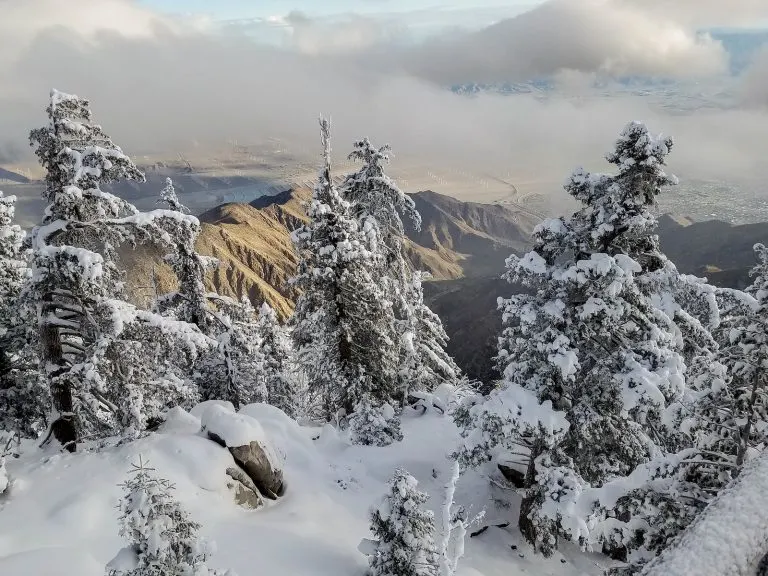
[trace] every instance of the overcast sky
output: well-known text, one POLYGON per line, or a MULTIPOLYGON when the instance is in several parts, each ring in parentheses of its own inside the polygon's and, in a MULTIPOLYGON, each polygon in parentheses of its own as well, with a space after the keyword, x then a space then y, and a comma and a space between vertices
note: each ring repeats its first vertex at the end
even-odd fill
POLYGON ((300 11, 312 16, 326 16, 347 13, 368 14, 397 13, 401 14, 423 10, 439 11, 463 9, 501 8, 506 15, 513 10, 520 12, 542 2, 544 0, 453 0, 446 2, 436 0, 258 0, 141 0, 143 4, 163 12, 180 14, 189 13, 208 14, 219 19, 266 18, 285 15, 292 11, 300 11))
POLYGON ((96 119, 128 153, 182 149, 194 143, 216 147, 231 138, 255 143, 275 135, 309 148, 317 146, 316 119, 319 112, 333 115, 337 144, 368 136, 376 142, 391 142, 398 158, 413 157, 450 165, 460 162, 473 169, 546 174, 550 181, 563 179, 576 164, 596 165, 626 121, 643 119, 653 131, 675 136, 674 169, 682 178, 768 179, 768 52, 757 52, 742 76, 731 77, 727 47, 702 30, 713 28, 757 28, 768 19, 767 0, 551 0, 544 2, 389 0, 141 0, 0 0, 0 165, 30 156, 25 134, 45 121, 44 112, 50 87, 90 97, 96 119), (458 97, 445 88, 450 84, 519 82, 548 77, 559 87, 551 97, 483 95, 477 98, 458 97), (668 80, 677 97, 640 96, 612 88, 617 77, 636 76, 668 80), (262 19, 235 25, 220 21, 262 19), (700 101, 693 113, 680 109, 700 101))

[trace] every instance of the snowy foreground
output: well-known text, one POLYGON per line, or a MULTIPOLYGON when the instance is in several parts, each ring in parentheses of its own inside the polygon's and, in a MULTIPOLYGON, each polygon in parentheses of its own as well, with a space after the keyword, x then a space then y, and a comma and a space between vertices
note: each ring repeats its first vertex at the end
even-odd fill
MULTIPOLYGON (((30 450, 7 465, 13 484, 0 499, 0 576, 103 576, 106 563, 126 544, 118 536, 117 507, 122 484, 138 456, 176 485, 175 495, 196 521, 202 523, 202 535, 216 542, 218 550, 209 563, 211 567, 231 568, 241 576, 271 575, 312 576, 363 575, 367 559, 357 550, 362 538, 369 537, 369 509, 383 496, 395 468, 404 467, 419 480, 419 488, 431 494, 430 506, 437 511, 450 467, 445 453, 460 440, 451 418, 431 413, 403 417, 404 441, 386 448, 354 446, 330 428, 302 427, 271 406, 259 404, 244 407, 241 412, 257 419, 279 459, 283 459, 287 494, 255 511, 237 506, 226 484, 225 468, 232 463, 228 451, 200 434, 200 406, 189 414, 176 409, 158 432, 142 439, 95 453, 68 454, 30 450)), ((516 500, 506 510, 493 500, 510 493, 494 488, 480 472, 470 472, 460 479, 455 500, 475 511, 488 510, 484 523, 496 524, 511 519, 511 528, 492 528, 467 542, 466 556, 459 562, 459 576, 507 576, 518 574, 565 576, 601 574, 602 559, 567 546, 548 560, 534 554, 515 529, 516 500)))

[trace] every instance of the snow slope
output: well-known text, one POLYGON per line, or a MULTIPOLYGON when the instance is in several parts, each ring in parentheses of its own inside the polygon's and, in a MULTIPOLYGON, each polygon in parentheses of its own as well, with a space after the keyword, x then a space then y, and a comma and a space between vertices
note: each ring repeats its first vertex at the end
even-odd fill
MULTIPOLYGON (((12 485, 0 499, 0 575, 5 576, 103 576, 105 564, 124 546, 117 533, 117 503, 122 494, 119 485, 139 456, 176 485, 176 497, 202 526, 202 535, 215 541, 218 549, 209 566, 234 569, 240 576, 287 574, 294 576, 364 575, 367 559, 356 549, 362 538, 368 537, 368 511, 385 493, 386 483, 397 466, 404 467, 419 480, 419 488, 431 494, 430 507, 439 509, 443 485, 451 471, 445 456, 458 441, 458 433, 450 418, 431 413, 403 416, 404 441, 385 448, 352 446, 332 428, 303 428, 270 405, 249 405, 240 412, 257 420, 285 467, 286 496, 255 511, 236 506, 226 486, 225 468, 232 463, 228 451, 199 434, 201 409, 188 413, 175 408, 160 431, 142 439, 95 452, 74 454, 45 453, 34 448, 7 463, 12 485)), ((508 576, 521 573, 536 576, 600 575, 595 558, 568 547, 548 560, 535 556, 514 528, 493 528, 467 542, 466 556, 460 561, 459 576, 508 576)), ((489 524, 517 518, 516 502, 506 511, 493 503, 489 481, 479 472, 469 472, 460 479, 455 499, 475 512, 487 507, 489 524)))
POLYGON ((757 564, 768 551, 768 520, 765 513, 768 502, 768 453, 764 453, 747 464, 735 482, 720 493, 717 497, 683 534, 679 540, 646 568, 642 574, 649 576, 685 576, 694 574, 698 576, 750 576, 757 573, 757 564))

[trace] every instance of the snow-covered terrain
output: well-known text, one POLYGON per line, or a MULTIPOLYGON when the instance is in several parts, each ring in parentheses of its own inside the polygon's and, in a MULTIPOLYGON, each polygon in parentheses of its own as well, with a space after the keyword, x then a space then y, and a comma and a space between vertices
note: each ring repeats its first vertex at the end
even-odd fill
MULTIPOLYGON (((138 458, 175 484, 175 496, 202 526, 202 535, 216 542, 218 551, 208 565, 235 570, 239 576, 283 574, 295 576, 363 575, 368 564, 357 548, 363 538, 369 537, 369 510, 387 491, 387 482, 397 467, 405 467, 419 482, 419 488, 431 494, 430 507, 437 511, 452 466, 445 453, 460 440, 451 418, 431 411, 422 416, 406 413, 403 418, 404 441, 385 447, 353 446, 333 428, 302 427, 275 408, 262 404, 245 406, 240 412, 257 420, 285 469, 286 496, 253 511, 236 505, 226 485, 225 468, 233 462, 227 450, 200 434, 202 410, 173 409, 159 431, 141 439, 99 451, 73 454, 42 452, 31 444, 19 459, 10 459, 7 466, 12 483, 6 494, 0 497, 0 573, 4 576, 103 576, 106 563, 126 544, 118 536, 117 503, 123 492, 119 487, 138 458)), ((566 545, 549 560, 534 554, 515 529, 516 501, 506 511, 490 500, 509 493, 494 488, 480 472, 469 472, 459 480, 456 503, 470 507, 472 514, 486 508, 488 513, 482 524, 512 520, 510 529, 491 528, 467 542, 466 556, 459 562, 459 576, 508 576, 512 574, 568 576, 600 574, 599 557, 587 555, 566 545)))

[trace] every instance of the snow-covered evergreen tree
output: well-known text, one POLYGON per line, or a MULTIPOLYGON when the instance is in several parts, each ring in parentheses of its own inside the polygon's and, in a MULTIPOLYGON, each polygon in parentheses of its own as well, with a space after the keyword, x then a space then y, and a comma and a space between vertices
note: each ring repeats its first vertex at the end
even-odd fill
POLYGON ((26 437, 35 437, 45 428, 50 402, 48 391, 39 369, 37 349, 38 345, 35 312, 22 304, 21 294, 29 273, 27 251, 23 249, 24 232, 14 221, 16 197, 5 196, 0 191, 0 430, 11 431, 26 437))
POLYGON ((80 432, 84 437, 97 439, 118 434, 132 438, 145 431, 148 427, 161 421, 165 412, 176 405, 189 410, 200 401, 200 395, 193 379, 193 370, 198 359, 206 356, 215 345, 214 341, 204 335, 193 325, 161 316, 135 307, 122 301, 106 300, 94 308, 94 315, 99 319, 99 335, 87 349, 82 360, 70 370, 80 384, 77 390, 80 432))
POLYGON ((131 476, 123 485, 125 494, 120 507, 120 535, 130 543, 107 566, 107 576, 236 576, 230 571, 224 572, 207 568, 206 561, 211 552, 211 546, 199 537, 200 524, 193 521, 173 496, 173 484, 159 477, 139 459, 139 464, 134 466, 131 476))
MULTIPOLYGON (((680 452, 673 457, 649 462, 655 470, 644 483, 633 482, 633 489, 619 499, 616 506, 627 511, 623 523, 610 519, 611 511, 603 510, 605 521, 614 527, 607 536, 618 542, 624 542, 631 551, 628 565, 612 572, 619 575, 637 574, 646 562, 668 547, 682 530, 686 528, 721 490, 730 484, 740 472, 748 458, 763 449, 768 428, 768 408, 763 384, 760 377, 762 366, 760 342, 765 339, 764 310, 768 272, 768 255, 762 245, 757 245, 758 264, 753 271, 754 283, 748 290, 755 298, 729 289, 724 295, 717 289, 714 296, 723 303, 718 311, 722 317, 716 333, 728 333, 716 338, 722 343, 708 354, 706 348, 691 361, 684 398, 670 408, 668 416, 678 430, 680 452)), ((687 347, 700 345, 688 332, 687 347)))
MULTIPOLYGON (((102 354, 130 323, 137 321, 156 325, 163 322, 160 317, 130 315, 130 321, 122 314, 126 310, 122 301, 122 274, 117 265, 117 247, 122 244, 151 241, 167 244, 182 229, 193 224, 191 217, 164 209, 142 214, 129 203, 103 190, 102 186, 121 180, 143 181, 143 174, 100 127, 92 122, 88 100, 53 90, 48 108, 49 125, 30 132, 30 140, 45 171, 45 197, 49 202, 42 224, 34 229, 31 236, 32 258, 32 278, 25 296, 25 303, 37 308, 41 357, 55 412, 50 432, 64 447, 73 451, 79 439, 103 427, 102 412, 113 413, 109 420, 120 421, 126 416, 116 414, 124 394, 142 395, 141 383, 134 392, 122 389, 100 373, 102 354), (116 395, 110 397, 98 383, 107 382, 116 395)), ((123 365, 135 358, 115 356, 111 362, 113 369, 126 373, 123 365)))
POLYGON ((218 312, 212 315, 212 327, 217 333, 216 339, 218 344, 215 350, 205 358, 200 370, 199 385, 203 399, 208 400, 213 399, 230 401, 237 408, 247 404, 268 401, 268 391, 264 378, 266 367, 266 360, 262 350, 261 336, 254 308, 245 296, 239 302, 225 297, 217 296, 218 312))
MULTIPOLYGON (((177 291, 162 296, 156 304, 157 309, 166 314, 172 311, 173 317, 196 325, 205 333, 210 335, 215 328, 211 325, 213 321, 204 283, 207 271, 218 266, 218 259, 200 255, 195 248, 195 243, 200 233, 200 224, 197 218, 189 217, 183 220, 186 225, 178 227, 173 239, 174 252, 164 258, 173 270, 179 282, 179 287, 177 291)), ((161 197, 157 202, 165 204, 173 211, 182 214, 188 211, 178 198, 171 179, 167 178, 165 187, 161 192, 161 197)))
MULTIPOLYGON (((533 233, 534 249, 523 257, 509 257, 507 279, 530 287, 533 293, 517 295, 501 303, 505 327, 501 338, 498 361, 504 376, 503 388, 530 390, 540 403, 548 402, 567 416, 568 430, 555 446, 535 435, 523 442, 530 451, 528 480, 530 487, 521 509, 521 527, 526 537, 548 554, 556 544, 557 532, 562 529, 557 511, 587 486, 596 486, 625 475, 664 450, 663 414, 669 404, 682 398, 685 372, 678 327, 669 316, 657 308, 637 278, 663 264, 652 233, 655 220, 649 211, 661 187, 671 182, 662 169, 672 141, 652 137, 642 124, 632 123, 625 128, 608 160, 618 167, 617 176, 576 171, 566 183, 566 190, 585 206, 573 216, 544 222, 533 233)), ((490 443, 513 452, 519 448, 520 438, 506 443, 507 435, 500 435, 490 443)), ((470 428, 488 428, 476 418, 470 418, 470 428)), ((481 420, 488 415, 481 411, 476 414, 481 420)), ((539 428, 552 428, 542 421, 539 428)), ((530 405, 533 414, 541 409, 530 405)))
POLYGON ((267 399, 270 404, 279 408, 291 418, 295 418, 297 414, 296 410, 299 403, 294 374, 293 355, 290 337, 285 327, 280 324, 276 312, 268 303, 264 302, 260 308, 256 329, 260 342, 259 351, 263 358, 263 368, 261 372, 261 376, 267 399))
POLYGON ((416 479, 404 470, 398 469, 390 482, 390 491, 371 515, 371 530, 377 540, 375 551, 369 559, 370 568, 369 572, 370 576, 436 576, 438 572, 438 560, 434 537, 433 513, 423 508, 429 497, 424 493, 419 491, 416 479))
POLYGON ((458 562, 464 554, 465 541, 468 527, 473 523, 479 521, 485 513, 478 514, 474 519, 469 519, 464 508, 456 506, 454 497, 457 483, 460 477, 460 466, 458 460, 453 460, 451 464, 451 474, 445 486, 445 493, 441 511, 441 536, 439 548, 439 576, 453 576, 457 573, 458 562))
POLYGON ((354 412, 349 419, 350 438, 354 444, 373 446, 386 446, 403 439, 399 418, 389 404, 378 406, 374 405, 369 396, 364 396, 355 408, 354 412))
POLYGON ((171 210, 183 213, 189 213, 188 208, 182 204, 176 192, 172 179, 168 176, 165 181, 167 183, 160 193, 160 197, 157 202, 159 204, 165 204, 171 210))
POLYGON ((388 256, 387 268, 396 274, 400 274, 404 281, 408 267, 402 253, 405 234, 401 213, 409 219, 416 230, 420 229, 421 217, 416 209, 414 201, 398 187, 396 183, 385 174, 384 165, 389 163, 391 148, 387 145, 377 148, 366 138, 354 143, 354 149, 349 155, 349 160, 361 162, 360 170, 346 176, 341 188, 344 198, 352 204, 353 213, 361 222, 370 218, 374 219, 379 237, 389 251, 388 256))
POLYGON ((407 312, 405 321, 401 323, 402 328, 401 377, 404 384, 404 393, 406 401, 409 391, 431 391, 443 382, 454 383, 460 379, 460 369, 445 349, 448 339, 440 318, 424 303, 422 279, 428 277, 428 273, 414 271, 407 282, 405 296, 407 312))
POLYGON ((312 394, 321 399, 323 417, 332 419, 340 408, 350 413, 364 393, 370 393, 375 400, 385 402, 392 396, 394 377, 391 373, 393 364, 387 360, 388 354, 394 347, 386 321, 391 303, 382 292, 374 274, 376 253, 371 250, 364 230, 360 229, 348 202, 343 199, 332 182, 330 162, 330 126, 327 120, 321 120, 321 132, 324 151, 324 165, 307 211, 310 222, 293 233, 293 239, 300 256, 298 275, 292 282, 302 290, 292 319, 293 335, 299 364, 308 377, 312 394), (360 378, 363 373, 370 375, 370 379, 360 378), (368 390, 360 388, 364 384, 371 386, 368 390))
POLYGON ((372 238, 371 249, 380 255, 374 262, 378 268, 376 276, 386 297, 393 303, 383 320, 397 353, 387 358, 387 363, 396 362, 397 368, 391 370, 398 375, 400 392, 407 398, 408 389, 432 389, 443 381, 454 382, 458 377, 459 369, 445 351, 447 337, 440 320, 424 303, 421 281, 428 276, 424 273, 412 272, 404 251, 405 231, 402 215, 409 219, 414 229, 420 230, 421 219, 413 200, 398 187, 384 172, 384 165, 389 162, 390 146, 375 148, 367 138, 356 143, 348 159, 361 162, 360 170, 347 176, 341 186, 341 194, 348 200, 361 228, 372 238))
POLYGON ((768 367, 768 247, 757 243, 754 247, 758 262, 751 272, 754 279, 747 291, 754 297, 754 306, 729 319, 729 345, 723 350, 722 359, 729 365, 732 378, 728 391, 731 395, 726 399, 722 398, 718 405, 721 414, 730 415, 730 421, 721 425, 730 428, 730 432, 724 430, 721 434, 729 436, 731 441, 736 443, 735 463, 737 472, 744 464, 750 452, 764 447, 768 430, 768 397, 765 372, 768 367))

